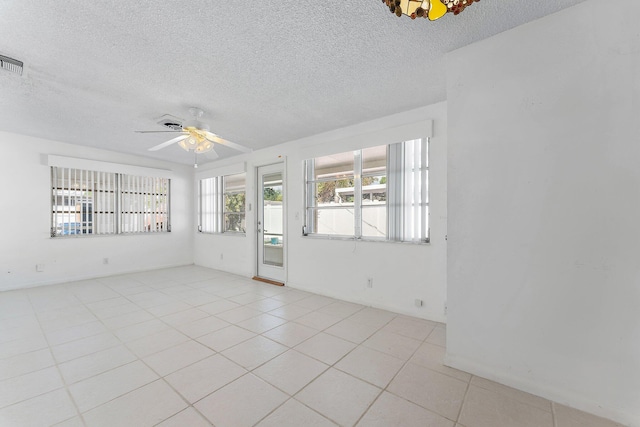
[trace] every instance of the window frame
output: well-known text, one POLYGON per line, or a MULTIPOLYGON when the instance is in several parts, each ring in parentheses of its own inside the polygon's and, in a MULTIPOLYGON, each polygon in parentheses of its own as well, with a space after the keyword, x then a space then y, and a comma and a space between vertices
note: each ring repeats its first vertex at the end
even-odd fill
MULTIPOLYGON (((316 184, 331 179, 315 179, 315 160, 323 156, 316 157, 303 161, 304 193, 304 223, 301 235, 313 238, 341 240, 355 240, 377 242, 418 244, 430 244, 429 197, 429 165, 430 137, 424 137, 385 145, 387 149, 387 161, 385 170, 386 182, 386 202, 387 228, 385 237, 362 236, 362 215, 363 211, 362 194, 363 163, 362 154, 366 148, 353 150, 354 156, 353 174, 354 184, 354 235, 348 235, 321 233, 312 232, 316 227, 316 220, 315 213, 320 209, 346 209, 340 206, 319 208, 316 203, 316 184), (419 163, 414 163, 412 174, 419 173, 419 179, 411 175, 414 182, 420 182, 418 207, 414 207, 419 213, 421 235, 416 238, 407 235, 407 205, 405 201, 405 182, 407 178, 407 168, 405 156, 405 148, 409 142, 416 144, 416 140, 421 149, 419 163)), ((414 201, 410 206, 416 206, 414 201)))
POLYGON ((77 166, 62 166, 50 165, 50 238, 154 234, 171 232, 171 178, 158 176, 111 172, 98 169, 90 169, 77 166), (139 210, 123 209, 125 193, 133 195, 139 210), (123 226, 128 219, 130 223, 132 217, 137 224, 133 231, 125 230, 123 226), (149 202, 156 206, 153 211, 141 210, 149 202), (79 220, 65 222, 65 214, 69 219, 72 215, 81 216, 79 220), (161 226, 151 227, 151 219, 155 218, 154 224, 158 224, 158 215, 161 215, 161 226), (125 180, 135 183, 126 190, 123 184, 125 180), (163 209, 158 209, 158 198, 164 198, 163 209), (71 209, 72 198, 78 199, 74 205, 75 209, 71 209), (156 189, 158 184, 165 188, 163 192, 156 189), (58 222, 59 213, 63 222, 58 222), (72 173, 74 182, 72 187, 72 173))
POLYGON ((247 190, 246 185, 247 181, 246 172, 234 173, 203 178, 198 179, 198 232, 202 234, 231 235, 246 236, 246 218, 247 206, 246 198, 247 190), (243 175, 244 181, 244 198, 243 211, 228 211, 226 203, 227 185, 228 177, 243 175), (227 215, 239 215, 244 221, 245 226, 242 231, 227 229, 227 215), (202 197, 204 189, 207 183, 211 184, 212 192, 208 196, 209 201, 202 197), (210 202, 210 206, 204 206, 206 202, 210 202), (210 216, 208 219, 204 216, 210 216))
POLYGON ((223 210, 222 214, 223 220, 223 229, 222 233, 229 233, 246 235, 246 184, 247 180, 245 171, 241 173, 237 174, 224 175, 222 178, 223 183, 222 190, 222 195, 223 201, 222 206, 223 210), (228 209, 226 197, 232 191, 228 191, 227 182, 231 176, 243 175, 244 179, 244 190, 241 192, 235 192, 238 194, 242 193, 244 196, 243 207, 243 211, 229 211, 228 209), (235 215, 240 217, 241 219, 240 223, 245 222, 242 231, 229 229, 227 227, 227 215, 235 215))

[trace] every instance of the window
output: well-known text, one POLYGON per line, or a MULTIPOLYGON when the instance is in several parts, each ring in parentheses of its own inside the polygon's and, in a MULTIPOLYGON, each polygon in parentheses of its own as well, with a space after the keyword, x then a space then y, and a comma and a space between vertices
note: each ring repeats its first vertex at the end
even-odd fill
POLYGON ((245 174, 230 175, 223 177, 224 193, 224 232, 245 232, 245 174))
POLYGON ((306 217, 305 234, 350 237, 358 239, 421 242, 428 241, 428 186, 427 139, 418 139, 401 143, 386 145, 310 159, 305 162, 306 182, 306 217))
POLYGON ((222 233, 226 232, 239 233, 245 233, 246 228, 245 211, 246 173, 220 176, 200 180, 199 185, 199 231, 206 233, 222 233))
POLYGON ((107 235, 127 233, 166 232, 170 231, 169 220, 169 192, 170 180, 166 178, 147 177, 61 167, 51 167, 52 196, 51 237, 71 235, 107 235))
POLYGON ((125 233, 151 232, 168 231, 168 189, 169 179, 124 175, 119 175, 120 180, 121 212, 120 232, 125 233))
POLYGON ((199 222, 198 231, 206 233, 219 233, 223 230, 222 226, 223 204, 222 177, 212 177, 214 178, 201 179, 199 183, 199 222))

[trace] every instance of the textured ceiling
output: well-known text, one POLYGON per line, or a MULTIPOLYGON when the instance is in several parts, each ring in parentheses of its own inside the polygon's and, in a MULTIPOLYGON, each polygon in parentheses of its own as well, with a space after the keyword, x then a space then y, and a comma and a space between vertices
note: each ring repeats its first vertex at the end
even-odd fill
MULTIPOLYGON (((193 157, 175 145, 154 153, 146 150, 170 138, 166 134, 136 134, 134 130, 163 130, 156 122, 164 113, 188 119, 188 106, 203 108, 213 132, 253 150, 445 100, 446 67, 443 55, 450 51, 578 3, 584 0, 483 0, 470 6, 459 16, 448 15, 436 22, 394 17, 380 0, 333 0, 311 1, 283 0, 268 2, 189 0, 88 1, 84 0, 1 0, 0 5, 0 54, 24 61, 25 67, 22 77, 0 69, 0 130, 184 163, 193 162, 193 157)), ((223 147, 217 149, 223 158, 239 153, 223 147)))

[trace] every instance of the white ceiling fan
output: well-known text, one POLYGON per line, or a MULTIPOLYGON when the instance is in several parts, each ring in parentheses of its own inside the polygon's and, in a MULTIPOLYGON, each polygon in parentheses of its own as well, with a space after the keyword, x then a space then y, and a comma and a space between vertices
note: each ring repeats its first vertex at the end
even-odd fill
POLYGON ((192 151, 196 154, 206 154, 207 159, 218 159, 218 155, 213 148, 215 143, 246 153, 253 151, 241 145, 226 140, 211 132, 209 125, 201 120, 204 114, 203 110, 192 106, 189 110, 193 118, 183 123, 180 128, 172 131, 135 131, 138 133, 164 133, 171 132, 180 133, 180 135, 174 138, 162 143, 148 149, 148 151, 157 151, 173 144, 177 143, 186 151, 192 151))

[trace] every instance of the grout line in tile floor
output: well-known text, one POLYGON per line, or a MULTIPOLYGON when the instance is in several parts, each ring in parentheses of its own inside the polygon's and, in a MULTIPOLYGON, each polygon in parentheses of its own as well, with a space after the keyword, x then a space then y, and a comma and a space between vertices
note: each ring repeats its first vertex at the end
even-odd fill
MULTIPOLYGON (((303 390, 317 378, 329 369, 333 367, 338 370, 339 370, 347 375, 351 376, 362 381, 364 381, 378 388, 380 388, 374 384, 370 383, 367 381, 354 376, 349 373, 334 367, 339 362, 346 357, 358 347, 356 346, 351 350, 336 361, 333 365, 329 365, 326 370, 319 374, 310 381, 309 384, 298 391, 298 393, 303 390)), ((68 386, 75 383, 68 384, 64 377, 60 371, 58 364, 62 362, 60 362, 56 359, 54 354, 54 358, 56 361, 56 369, 57 367, 59 373, 65 384, 65 388, 66 388, 69 395, 71 398, 71 395, 68 389, 68 386)), ((378 330, 368 335, 362 342, 366 341, 369 338, 382 328, 390 323, 395 317, 391 317, 388 321, 378 328, 378 330)), ((242 376, 249 374, 247 373, 252 373, 257 369, 275 358, 279 356, 279 354, 257 366, 242 376)), ((389 385, 393 380, 393 378, 395 378, 402 369, 408 362, 411 357, 417 351, 417 347, 412 353, 412 354, 407 361, 405 361, 400 369, 394 376, 388 383, 389 385)), ((94 354, 104 350, 103 348, 103 350, 99 350, 93 353, 86 354, 72 359, 66 360, 61 363, 64 363, 79 359, 80 358, 94 354)), ((97 374, 98 375, 114 370, 132 363, 136 363, 133 360, 132 362, 114 367, 110 369, 97 374)), ((372 403, 368 406, 367 410, 372 406, 379 397, 386 389, 386 386, 385 388, 380 390, 380 392, 376 397, 372 403)), ((270 413, 266 415, 261 420, 269 416, 269 414, 270 414, 274 412, 281 406, 289 400, 293 399, 296 400, 292 397, 288 398, 283 404, 273 409, 270 413)), ((346 320, 352 317, 356 314, 364 309, 364 307, 345 318, 335 323, 339 323, 341 321, 346 320)), ((144 357, 148 357, 154 354, 158 353, 167 349, 179 346, 181 344, 176 344, 175 346, 169 347, 165 349, 159 350, 157 352, 148 354, 144 357)), ((161 379, 170 386, 173 390, 177 392, 164 378, 164 377, 159 375, 161 374, 159 373, 154 370, 159 377, 159 379, 161 379)), ((36 316, 40 325, 40 327, 48 343, 48 339, 42 328, 41 321, 38 315, 36 313, 36 316)), ((73 402, 79 415, 82 417, 82 414, 77 406, 74 399, 72 399, 73 402)), ((220 355, 233 363, 236 363, 232 361, 234 360, 228 359, 228 358, 220 352, 215 353, 220 355)), ((153 370, 153 368, 146 363, 143 359, 144 358, 140 358, 138 359, 151 369, 153 370)), ((232 348, 252 338, 248 338, 247 340, 239 342, 233 346, 232 346, 228 348, 232 348)), ((333 325, 331 325, 326 327, 326 328, 322 330, 318 330, 318 333, 323 332, 327 329, 331 327, 333 325)), ((221 388, 238 379, 239 378, 237 378, 225 384, 218 389, 219 390, 221 388)), ((129 393, 140 388, 144 387, 146 384, 134 389, 133 389, 127 392, 128 393, 129 393)), ((120 397, 121 396, 117 396, 112 399, 101 404, 105 404, 120 397)), ((301 344, 306 341, 310 340, 314 335, 312 336, 297 344, 297 345, 301 344)), ((106 327, 108 328, 108 326, 103 323, 102 319, 96 316, 101 323, 106 327)), ((137 324, 144 323, 144 321, 143 321, 130 325, 125 326, 125 327, 132 326, 137 324)), ((196 339, 185 335, 186 338, 196 341, 196 339)), ((199 362, 197 360, 190 365, 185 366, 184 369, 185 368, 199 362)), ((187 400, 183 398, 184 402, 193 407, 187 400)), ((168 327, 173 327, 173 326, 163 321, 163 323, 167 324, 168 327)), ((88 378, 84 378, 82 379, 76 382, 76 383, 82 381, 83 381, 88 378)), ((91 312, 95 315, 95 314, 91 308, 87 307, 91 312)), ((126 347, 127 343, 125 342, 121 342, 121 345, 125 345, 126 347)), ((366 410, 361 416, 359 419, 363 417, 366 412, 366 410)), ((263 333, 268 331, 269 330, 274 329, 272 328, 265 331, 263 333)), ((200 399, 201 400, 207 397, 208 395, 200 399)), ((215 390, 213 390, 211 394, 218 390, 215 390)), ((295 322, 295 319, 291 320, 291 321, 295 322)), ((80 304, 85 305, 85 302, 80 304)), ((145 309, 142 309, 147 312, 149 312, 145 309)), ((194 407, 194 408, 197 412, 197 408, 194 407)), ((314 357, 312 356, 307 356, 312 358, 314 357)), ((318 309, 311 311, 317 311, 318 309)), ((427 336, 428 337, 424 339, 426 340, 429 337, 427 336)), ((119 297, 115 297, 113 298, 117 298, 119 297)), ((74 341, 70 341, 68 342, 72 342, 74 341)), ((290 350, 292 349, 294 348, 290 348, 290 350)), ((323 363, 325 362, 319 361, 323 363)), ((178 395, 182 396, 178 393, 178 395)), ((193 403, 197 403, 197 401, 193 403)), ((313 410, 313 408, 309 408, 311 409, 313 410)), ((276 387, 277 389, 277 386, 273 386, 276 387)), ((284 393, 284 390, 280 390, 283 391, 284 393)), ((317 411, 314 410, 316 413, 317 411)), ((323 414, 318 413, 321 415, 323 414)), ((109 347, 112 348, 114 347, 109 347)), ((153 380, 156 381, 158 380, 153 380)))
MULTIPOLYGON (((176 344, 172 346, 165 348, 149 354, 143 357, 140 357, 127 346, 127 342, 120 340, 122 345, 134 354, 137 358, 141 362, 155 373, 157 374, 159 378, 151 382, 154 382, 160 380, 171 389, 183 400, 188 407, 177 413, 179 413, 189 408, 190 408, 197 412, 201 416, 203 420, 207 420, 206 416, 199 411, 197 407, 195 407, 195 402, 191 403, 180 393, 166 380, 166 376, 170 374, 162 375, 158 372, 144 360, 144 359, 161 352, 167 350, 171 348, 174 348, 184 343, 176 344)), ((167 325, 167 327, 177 329, 176 325, 171 325, 161 318, 167 316, 168 316, 188 310, 195 308, 197 309, 197 306, 188 308, 174 312, 167 313, 162 316, 158 316, 148 310, 149 308, 158 307, 156 306, 151 306, 146 308, 138 306, 138 304, 130 298, 133 295, 138 295, 134 293, 135 294, 122 295, 123 297, 133 304, 139 307, 145 312, 158 319, 167 325)), ((196 338, 191 337, 178 330, 178 333, 182 334, 188 340, 198 342, 196 338)), ((96 317, 107 329, 112 329, 103 323, 103 318, 98 317, 89 307, 87 307, 96 317)), ((134 391, 143 388, 150 383, 145 384, 137 388, 129 391, 124 394, 130 393, 134 391)), ((146 321, 141 321, 139 322, 130 324, 122 327, 124 328, 126 327, 138 325, 146 321)), ((182 369, 186 368, 193 365, 197 363, 202 360, 197 360, 190 364, 183 367, 182 369)), ((115 397, 112 399, 101 404, 103 405, 106 404, 122 396, 122 395, 115 397)), ((125 365, 121 365, 103 372, 108 372, 119 368, 125 365)), ((240 378, 235 378, 237 379, 232 380, 227 383, 223 384, 220 388, 221 388, 240 378)), ((163 420, 158 423, 159 424, 176 415, 176 413, 163 420)), ((173 295, 169 295, 164 292, 162 292, 162 288, 157 290, 164 294, 169 296, 174 297, 173 295)), ((215 353, 214 354, 219 354, 223 357, 227 358, 218 352, 212 349, 215 353)), ((233 363, 236 363, 231 360, 226 359, 233 363)), ((187 286, 190 284, 186 283, 184 284, 187 286)), ((134 364, 135 362, 129 362, 134 364)))
POLYGON ((463 409, 464 407, 464 403, 466 399, 469 392, 469 390, 471 386, 471 381, 473 377, 474 376, 472 376, 467 383, 466 389, 462 399, 462 404, 461 404, 456 417, 456 420, 453 422, 458 423, 462 414, 463 409))
MULTIPOLYGON (((364 381, 373 386, 377 388, 381 388, 374 384, 369 382, 368 381, 354 376, 347 372, 335 367, 341 360, 345 358, 358 347, 357 346, 344 355, 339 359, 332 365, 328 365, 327 369, 319 374, 315 377, 304 387, 295 394, 299 393, 307 387, 318 377, 328 370, 332 368, 336 369, 343 373, 361 381, 364 381)), ((365 414, 368 409, 376 402, 380 395, 385 391, 387 391, 386 388, 380 389, 380 391, 376 397, 358 419, 356 423, 360 421, 360 420, 365 414)), ((391 322, 396 316, 392 317, 388 320, 388 321, 383 324, 375 331, 369 334, 362 342, 366 341, 369 338, 375 334, 375 333, 383 328, 391 322)), ((290 398, 286 400, 280 405, 275 408, 258 421, 258 423, 269 416, 271 414, 276 411, 287 402, 292 399, 295 400, 295 399, 292 395, 290 398)), ((416 348, 411 354, 408 359, 407 359, 396 373, 391 380, 387 381, 389 385, 393 380, 407 363, 408 363, 412 356, 414 355, 418 348, 416 348)), ((246 374, 242 375, 248 375, 249 373, 253 374, 254 371, 258 369, 262 366, 268 363, 272 360, 279 356, 280 355, 277 355, 272 358, 255 367, 246 374)), ((366 307, 362 307, 357 311, 353 313, 347 317, 335 323, 339 323, 340 321, 349 319, 362 310, 366 307)), ((318 330, 318 333, 323 332, 330 328, 333 324, 323 328, 325 329, 318 330)), ((316 335, 314 335, 297 344, 298 345, 299 345, 313 338, 316 335)), ((194 403, 194 404, 204 399, 217 390, 213 390, 210 394, 203 397, 199 400, 195 402, 194 403)), ((248 339, 228 348, 227 350, 243 343, 252 338, 248 338, 248 339)), ((321 414, 302 402, 299 403, 301 403, 320 415, 323 415, 321 414)), ((270 330, 276 328, 274 327, 262 332, 260 335, 270 330)), ((423 342, 428 338, 435 328, 435 326, 432 331, 430 333, 423 341, 423 342)), ((310 313, 316 312, 322 307, 318 307, 320 308, 311 311, 310 313)), ((287 392, 283 390, 274 385, 273 386, 277 388, 283 392, 285 393, 287 392)), ((294 322, 300 317, 298 317, 291 320, 293 322, 294 322)), ((238 296, 243 295, 248 293, 250 292, 247 292, 242 294, 238 294, 238 296)), ((227 358, 227 360, 231 361, 232 363, 236 363, 230 359, 227 358)), ((226 358, 227 357, 225 355, 221 354, 221 356, 226 358)), ((325 363, 315 358, 314 358, 314 359, 320 361, 318 362, 325 363)), ((149 368, 153 370, 152 366, 146 365, 150 367, 149 368)), ((152 354, 145 356, 147 357, 156 353, 152 353, 152 354)), ((198 363, 198 361, 191 363, 193 364, 198 363)), ((302 297, 299 301, 306 298, 302 297)), ((218 313, 216 314, 224 313, 224 310, 223 312, 218 313)), ((218 390, 223 387, 225 386, 221 386, 218 390)), ((331 421, 336 422, 337 425, 338 423, 334 420, 331 421)), ((295 304, 296 301, 291 302, 295 304)), ((160 350, 157 352, 163 351, 165 350, 160 350)), ((192 366, 190 365, 186 366, 185 367, 185 368, 189 366, 192 366)), ((177 344, 175 347, 181 344, 177 344)), ((291 351, 294 348, 290 348, 291 351)), ((314 357, 312 356, 308 356, 312 358, 314 357)), ((405 400, 406 400, 399 396, 397 396, 405 400)), ((144 360, 140 359, 145 363, 144 360)), ((242 327, 242 326, 237 325, 237 326, 242 327)), ((174 391, 176 391, 177 392, 178 391, 174 389, 174 391)), ((185 400, 187 404, 188 402, 187 401, 185 400)), ((171 326, 173 325, 169 325, 167 326, 171 326)), ((157 371, 158 375, 160 375, 157 371)), ((227 384, 224 385, 228 385, 228 382, 227 384)), ((196 409, 197 411, 197 408, 193 408, 196 409)), ((195 338, 192 339, 195 340, 195 338)), ((164 379, 163 376, 162 379, 164 379)), ((236 380, 231 381, 232 382, 236 380)), ((231 310, 226 310, 229 311, 231 310)), ((144 322, 139 322, 142 323, 144 322)), ((249 331, 252 332, 254 331, 249 331)), ((116 369, 118 368, 113 368, 116 369)))
MULTIPOLYGON (((380 403, 384 394, 388 393, 410 405, 453 423, 459 422, 473 382, 473 374, 464 380, 448 371, 429 365, 438 361, 429 356, 424 363, 414 359, 419 351, 427 352, 435 346, 442 348, 442 325, 437 323, 342 301, 290 288, 276 288, 269 285, 249 283, 247 278, 194 267, 168 269, 147 274, 139 273, 16 291, 16 298, 26 296, 30 310, 6 318, 19 317, 25 322, 33 315, 54 365, 11 376, 0 381, 16 378, 55 366, 66 394, 75 409, 77 419, 86 427, 89 423, 85 414, 159 381, 186 406, 156 422, 161 424, 186 411, 193 411, 210 425, 215 424, 196 405, 241 379, 250 375, 283 394, 284 400, 259 415, 251 425, 256 426, 285 411, 285 406, 292 401, 314 414, 339 425, 357 426, 380 403), (332 414, 299 400, 300 395, 332 369, 376 391, 369 403, 359 409, 355 421, 341 424, 332 414), (454 419, 388 389, 411 363, 417 369, 467 383, 454 419), (106 401, 96 400, 97 405, 82 410, 71 391, 73 385, 136 363, 151 371, 155 378, 133 388, 127 387, 106 401), (171 375, 216 356, 245 372, 218 385, 196 399, 189 398, 167 379, 171 375), (322 364, 323 368, 292 393, 257 374, 257 370, 291 351, 322 364), (122 346, 133 360, 93 372, 88 376, 80 375, 74 380, 68 380, 63 373, 62 364, 98 354, 122 346), (349 370, 348 365, 337 367, 343 361, 360 349, 399 359, 402 363, 387 372, 391 374, 364 379, 349 370), (167 372, 149 363, 150 357, 189 343, 194 343, 210 350, 210 354, 186 364, 167 365, 167 372), (245 366, 228 355, 230 350, 258 337, 283 347, 254 365, 245 366), (324 334, 354 346, 335 359, 322 360, 315 351, 301 352, 298 347, 324 334), (233 326, 249 332, 246 336, 237 336, 232 345, 218 350, 200 341, 203 337, 233 326), (114 337, 113 343, 108 341, 85 352, 67 353, 71 358, 61 357, 53 348, 74 348, 72 343, 96 337, 102 334, 114 337), (264 334, 285 325, 298 325, 310 334, 300 341, 296 338, 285 344, 264 334), (169 332, 182 337, 172 342, 173 337, 146 352, 133 346, 137 341, 169 332), (402 355, 386 351, 395 341, 387 339, 396 336, 416 347, 402 355), (218 328, 184 329, 204 319, 219 319, 227 325, 218 328), (242 322, 265 315, 282 319, 284 323, 259 323, 254 327, 242 322), (401 321, 412 322, 421 328, 432 328, 424 335, 415 334, 418 329, 399 329, 407 326, 401 321), (226 302, 233 303, 213 313, 203 309, 204 305, 226 302), (352 328, 339 333, 328 330, 339 324, 352 328), (61 341, 52 346, 52 337, 55 332, 61 341), (82 328, 94 322, 102 327, 94 329, 90 326, 82 328), (367 344, 378 333, 378 340, 367 344), (43 325, 48 319, 54 326, 43 325), (154 328, 140 326, 147 322, 154 328), (350 339, 341 338, 345 332, 350 339)), ((4 406, 0 411, 60 389, 56 388, 4 406)), ((552 427, 559 427, 555 404, 550 402, 552 427)), ((482 383, 475 386, 499 395, 499 399, 509 399, 482 383)), ((514 398, 517 402, 538 409, 534 404, 514 398)), ((29 354, 44 350, 38 348, 20 354, 29 354)))
POLYGON ((556 414, 555 402, 552 401, 551 404, 551 411, 553 419, 553 425, 554 427, 558 427, 558 424, 556 414))
MULTIPOLYGON (((54 365, 59 376, 63 384, 63 387, 66 393, 73 405, 76 411, 77 416, 79 417, 84 426, 86 424, 79 408, 69 389, 65 379, 59 367, 59 363, 55 356, 51 350, 52 347, 49 338, 45 332, 44 328, 43 328, 41 319, 33 304, 31 296, 27 293, 27 298, 32 308, 35 317, 37 321, 41 332, 48 346, 48 349, 54 361, 54 365)), ((68 419, 72 419, 72 417, 68 419)))
MULTIPOLYGON (((334 366, 336 365, 354 351, 359 346, 356 346, 331 365, 330 365, 323 371, 316 376, 306 385, 295 394, 297 394, 301 392, 311 384, 320 376, 327 371, 332 368, 340 371, 361 381, 364 381, 373 386, 379 388, 375 385, 363 379, 355 377, 349 373, 342 370, 334 366)), ((305 404, 305 403, 295 399, 294 396, 289 396, 291 397, 267 414, 262 418, 254 425, 258 425, 263 420, 267 418, 273 413, 277 411, 280 407, 284 406, 287 402, 291 400, 295 400, 310 409, 322 416, 329 419, 336 424, 340 425, 337 421, 332 419, 327 416, 322 414, 314 409, 305 404)), ((386 387, 380 391, 373 401, 368 405, 366 410, 365 410, 354 424, 354 426, 357 425, 360 420, 377 400, 380 396, 385 391, 386 387)), ((362 308, 348 317, 343 319, 344 320, 348 319, 362 310, 362 308)), ((253 369, 255 370, 264 365, 270 362, 272 359, 253 369)), ((373 332, 363 340, 363 342, 376 333, 373 332)), ((313 338, 313 336, 303 341, 296 345, 299 345, 313 338)), ((383 325, 380 329, 390 323, 393 318, 392 318, 383 325)), ((330 327, 334 325, 331 325, 318 332, 323 332, 330 328, 330 327)), ((286 393, 287 392, 283 390, 274 385, 273 386, 286 393)), ((308 356, 316 360, 322 363, 325 363, 310 356, 308 356)), ((291 347, 289 351, 294 349, 291 347)), ((295 322, 295 319, 291 321, 295 322)), ((399 372, 403 368, 400 368, 399 372)), ((390 383, 393 379, 388 382, 390 383)), ((415 354, 415 352, 411 355, 415 354)), ((407 361, 405 364, 409 362, 407 361)))
MULTIPOLYGON (((412 352, 411 356, 407 359, 389 381, 367 408, 360 416, 354 425, 358 424, 385 391, 391 393, 387 389, 388 385, 392 383, 393 381, 399 374, 409 362, 418 350, 419 347, 415 347, 417 348, 412 352)), ((433 333, 433 329, 427 336, 423 342, 433 333)), ((389 324, 392 319, 390 319, 383 327, 389 324)), ((396 396, 404 400, 407 400, 400 396, 396 396)), ((371 337, 371 336, 376 333, 372 333, 367 339, 371 337)), ((356 346, 352 351, 356 349, 356 346)))

